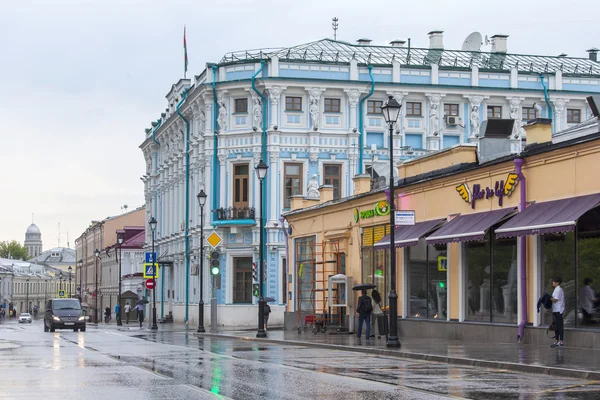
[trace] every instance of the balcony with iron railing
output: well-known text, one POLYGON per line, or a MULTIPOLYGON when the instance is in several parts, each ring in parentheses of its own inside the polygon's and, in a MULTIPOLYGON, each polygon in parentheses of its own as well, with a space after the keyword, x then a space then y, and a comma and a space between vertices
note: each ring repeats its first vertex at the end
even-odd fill
POLYGON ((251 226, 256 224, 255 215, 256 215, 254 207, 229 207, 223 208, 224 207, 216 209, 216 218, 215 225, 222 226, 239 225, 251 226))

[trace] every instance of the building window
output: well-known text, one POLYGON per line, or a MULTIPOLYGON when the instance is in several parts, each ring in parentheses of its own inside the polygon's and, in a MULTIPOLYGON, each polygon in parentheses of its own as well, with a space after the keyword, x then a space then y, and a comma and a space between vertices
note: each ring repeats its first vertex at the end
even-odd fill
POLYGON ((422 110, 421 103, 419 102, 407 102, 406 105, 406 116, 418 117, 422 116, 422 110))
POLYGON ((501 119, 502 117, 502 106, 488 106, 487 109, 487 115, 488 119, 501 119))
POLYGON ((447 248, 446 244, 436 245, 427 245, 424 241, 420 241, 418 245, 414 246, 408 248, 408 258, 407 263, 408 269, 409 313, 409 317, 439 319, 446 320, 447 314, 447 248))
POLYGON ((233 303, 252 303, 252 257, 237 257, 233 259, 234 277, 234 294, 233 303))
POLYGON ((300 97, 292 97, 288 96, 287 98, 286 96, 286 111, 302 111, 302 98, 300 97))
POLYGON ((581 110, 579 109, 567 109, 567 123, 580 123, 581 121, 581 110))
POLYGON ((367 104, 367 113, 370 114, 381 114, 382 112, 381 108, 383 104, 383 101, 368 101, 367 104))
POLYGON ((339 125, 340 121, 339 117, 335 116, 326 116, 325 121, 326 125, 339 125))
POLYGON ((382 126, 382 119, 380 118, 369 118, 369 125, 372 126, 382 126))
MULTIPOLYGON (((517 240, 514 238, 490 240, 490 233, 489 231, 484 242, 468 242, 464 244, 465 248, 464 252, 467 274, 466 296, 467 300, 467 319, 488 322, 517 323, 517 240)), ((496 237, 492 233, 492 238, 496 237)))
POLYGON ((285 196, 284 203, 284 208, 290 208, 291 197, 297 195, 302 195, 302 164, 285 164, 284 167, 285 196))
POLYGON ((300 124, 300 115, 287 115, 287 123, 290 124, 300 124))
POLYGON ((234 175, 233 206, 239 208, 248 207, 249 203, 248 199, 249 195, 249 167, 246 163, 246 165, 234 165, 234 175))
POLYGON ((447 116, 459 116, 459 104, 444 104, 444 115, 447 116))
POLYGON ((324 101, 324 112, 328 113, 329 112, 334 113, 332 112, 339 113, 341 109, 341 101, 340 99, 330 98, 325 98, 324 101))
MULTIPOLYGON (((386 309, 388 300, 385 294, 390 292, 391 288, 391 283, 389 278, 390 272, 390 255, 389 248, 375 250, 373 246, 386 235, 390 233, 389 225, 380 225, 378 226, 364 228, 361 239, 362 267, 362 274, 361 278, 363 283, 368 283, 376 285, 376 288, 382 296, 382 308, 386 309)), ((399 315, 402 313, 399 310, 399 315)))
POLYGON ((248 99, 246 98, 242 98, 238 99, 235 99, 235 112, 238 113, 247 113, 248 111, 248 99))
POLYGON ((536 113, 536 111, 534 107, 523 107, 522 110, 522 120, 524 121, 528 121, 533 120, 537 118, 536 113))
POLYGON ((247 121, 247 117, 243 116, 244 117, 237 116, 236 115, 235 120, 236 125, 246 125, 247 121))
POLYGON ((295 239, 295 251, 296 257, 294 271, 297 272, 297 290, 296 294, 298 298, 297 302, 300 304, 300 310, 312 310, 315 306, 314 298, 315 294, 314 280, 316 256, 316 236, 309 236, 295 239))
POLYGON ((323 178, 324 185, 329 185, 333 186, 333 199, 340 199, 341 170, 341 164, 333 164, 329 165, 324 163, 323 167, 324 171, 324 180, 323 178))

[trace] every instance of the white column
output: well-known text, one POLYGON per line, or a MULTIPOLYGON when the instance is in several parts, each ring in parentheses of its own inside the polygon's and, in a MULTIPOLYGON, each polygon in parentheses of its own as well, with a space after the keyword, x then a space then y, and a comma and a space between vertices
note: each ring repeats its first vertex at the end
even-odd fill
POLYGON ((219 164, 220 170, 220 192, 219 194, 220 198, 220 202, 219 206, 223 207, 227 206, 225 202, 226 196, 226 189, 228 185, 226 166, 227 154, 223 153, 218 155, 219 164))
MULTIPOLYGON (((271 188, 270 193, 275 194, 279 193, 277 189, 277 181, 280 174, 278 162, 279 156, 279 152, 271 152, 270 157, 270 169, 273 169, 269 175, 268 173, 271 188)), ((277 199, 276 195, 274 196, 269 196, 270 204, 270 211, 268 212, 269 222, 270 224, 277 221, 279 216, 277 210, 277 199)))
POLYGON ((278 107, 281 94, 285 88, 280 86, 273 86, 268 88, 269 96, 271 103, 270 123, 269 126, 271 128, 277 124, 277 120, 279 113, 279 107, 278 107))
POLYGON ((212 202, 212 191, 207 189, 214 187, 214 182, 212 182, 212 154, 208 155, 207 153, 205 161, 205 167, 203 179, 205 190, 207 194, 207 199, 206 204, 204 208, 205 216, 204 215, 205 225, 209 225, 212 218, 211 210, 215 208, 212 202))
POLYGON ((552 103, 554 104, 554 110, 555 132, 558 132, 566 128, 564 125, 565 117, 564 119, 565 106, 568 101, 562 98, 552 99, 552 103))
POLYGON ((345 90, 348 97, 348 102, 350 109, 350 115, 349 132, 351 132, 355 129, 358 129, 357 109, 357 105, 360 97, 360 93, 357 89, 345 90))

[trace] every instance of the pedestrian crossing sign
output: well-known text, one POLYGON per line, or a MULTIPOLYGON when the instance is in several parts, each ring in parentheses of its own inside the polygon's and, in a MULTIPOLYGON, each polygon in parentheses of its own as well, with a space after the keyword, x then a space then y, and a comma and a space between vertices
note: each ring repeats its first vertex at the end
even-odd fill
POLYGON ((59 290, 58 295, 59 298, 63 298, 67 297, 66 295, 66 291, 64 290, 59 290))
POLYGON ((143 273, 143 277, 146 279, 158 279, 158 270, 159 264, 157 263, 154 264, 150 263, 145 263, 144 266, 143 273))

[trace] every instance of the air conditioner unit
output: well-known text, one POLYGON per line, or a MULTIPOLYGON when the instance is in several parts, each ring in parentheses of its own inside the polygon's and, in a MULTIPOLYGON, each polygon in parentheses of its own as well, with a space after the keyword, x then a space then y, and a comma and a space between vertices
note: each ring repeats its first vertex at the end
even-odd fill
POLYGON ((446 121, 446 125, 449 126, 455 126, 459 124, 459 117, 457 116, 447 116, 445 117, 446 121))

